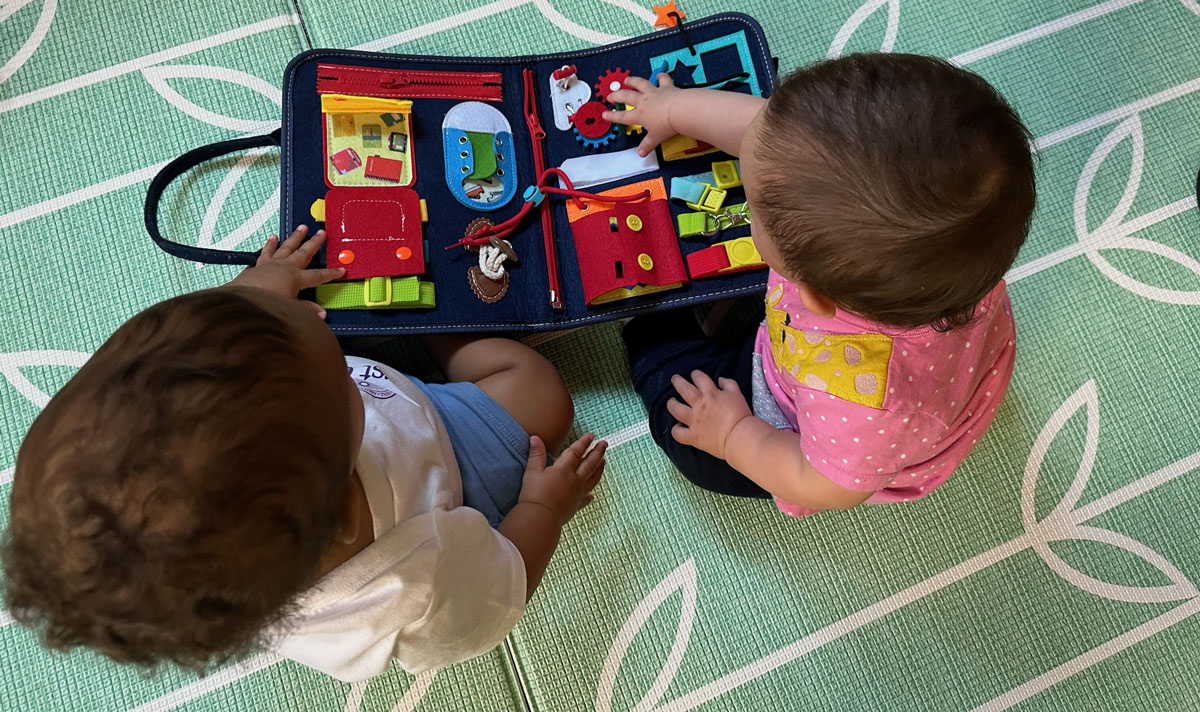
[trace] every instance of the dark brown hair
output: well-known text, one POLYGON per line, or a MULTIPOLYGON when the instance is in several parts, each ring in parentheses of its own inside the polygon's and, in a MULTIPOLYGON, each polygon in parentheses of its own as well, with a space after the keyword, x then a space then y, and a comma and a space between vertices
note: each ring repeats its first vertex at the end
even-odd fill
POLYGON ((802 68, 778 83, 761 118, 755 155, 762 167, 754 218, 765 225, 793 279, 808 283, 847 310, 889 325, 952 328, 970 323, 975 306, 996 286, 1012 263, 1027 234, 1035 202, 1032 137, 1011 106, 981 77, 938 58, 899 54, 856 54, 802 68))
POLYGON ((199 671, 245 652, 259 642, 259 634, 288 612, 288 602, 311 582, 339 517, 351 464, 350 433, 320 432, 315 412, 348 414, 345 397, 338 404, 312 385, 312 359, 299 352, 291 330, 282 320, 236 290, 218 289, 183 296, 152 306, 120 327, 50 402, 31 427, 19 451, 11 500, 11 523, 3 547, 7 604, 17 620, 40 630, 48 647, 89 646, 117 661, 150 665, 166 659, 199 671))

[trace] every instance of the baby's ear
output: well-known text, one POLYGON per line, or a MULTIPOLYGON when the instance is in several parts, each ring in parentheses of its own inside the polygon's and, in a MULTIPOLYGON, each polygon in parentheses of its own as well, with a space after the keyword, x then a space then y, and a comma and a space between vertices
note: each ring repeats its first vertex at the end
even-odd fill
POLYGON ((836 304, 833 300, 804 282, 797 282, 796 285, 799 298, 805 309, 814 314, 823 318, 833 318, 836 314, 836 304))

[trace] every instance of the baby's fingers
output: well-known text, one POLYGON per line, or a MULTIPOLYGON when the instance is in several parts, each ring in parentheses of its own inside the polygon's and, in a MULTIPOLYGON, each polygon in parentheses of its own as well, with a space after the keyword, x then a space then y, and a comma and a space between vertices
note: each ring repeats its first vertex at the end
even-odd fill
POLYGON ((326 234, 324 230, 318 230, 313 236, 298 247, 294 252, 293 259, 297 261, 300 266, 307 266, 325 240, 326 234))
POLYGON ((700 370, 696 369, 691 374, 691 380, 701 393, 711 393, 717 390, 717 387, 711 378, 707 374, 700 370))
POLYGON ((314 287, 321 284, 342 278, 345 274, 345 268, 337 268, 307 269, 300 271, 299 281, 301 289, 314 287))
POLYGON ((530 437, 528 463, 527 461, 526 472, 537 472, 545 469, 547 457, 547 451, 544 443, 539 436, 534 435, 530 437))
POLYGON ((670 398, 667 403, 666 407, 670 414, 678 421, 686 425, 690 424, 692 413, 691 407, 680 402, 674 398, 670 398))
POLYGON ((646 135, 640 143, 637 150, 639 156, 645 157, 651 154, 655 149, 666 137, 652 132, 648 130, 646 135))
POLYGON ((274 253, 273 255, 281 258, 291 255, 299 246, 308 232, 308 226, 303 224, 296 227, 289 237, 282 243, 274 253))
POLYGON ((678 442, 685 445, 694 445, 694 441, 692 437, 692 433, 691 429, 685 426, 678 424, 672 427, 671 432, 672 437, 678 442))
POLYGON ((638 120, 635 114, 636 109, 628 109, 626 110, 608 110, 602 113, 602 118, 611 122, 623 125, 630 125, 637 124, 638 120))
MULTIPOLYGON (((630 89, 639 92, 653 91, 657 87, 649 80, 639 76, 631 76, 624 80, 624 84, 630 89)), ((619 94, 628 90, 620 90, 614 94, 619 94)), ((662 75, 660 73, 660 84, 662 75)), ((616 101, 622 101, 620 98, 616 101)))
POLYGON ((611 104, 628 104, 637 105, 644 95, 640 92, 629 89, 622 89, 609 93, 606 100, 611 104))
POLYGON ((605 453, 608 444, 602 441, 586 455, 577 467, 575 471, 578 476, 586 482, 592 479, 598 468, 602 467, 605 453))
POLYGON ((278 236, 273 234, 268 236, 266 243, 261 250, 256 264, 262 264, 271 259, 279 245, 278 236))
POLYGON ((590 493, 586 496, 591 497, 591 492, 598 484, 606 468, 607 464, 606 460, 602 459, 592 473, 583 483, 585 491, 590 493))
POLYGON ((586 433, 572 444, 562 453, 554 464, 554 467, 559 468, 564 472, 575 472, 584 458, 584 455, 594 439, 593 433, 586 433))
POLYGON ((305 300, 301 300, 302 304, 314 312, 317 316, 323 320, 326 318, 327 314, 326 310, 318 303, 305 300))
POLYGON ((700 397, 701 393, 694 385, 681 375, 675 374, 671 379, 672 384, 683 400, 689 404, 700 397))

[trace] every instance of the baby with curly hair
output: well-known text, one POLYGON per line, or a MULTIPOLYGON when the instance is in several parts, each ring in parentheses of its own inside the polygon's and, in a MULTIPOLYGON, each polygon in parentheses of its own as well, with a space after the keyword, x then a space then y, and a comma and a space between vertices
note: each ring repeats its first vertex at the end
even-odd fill
POLYGON ((167 660, 201 671, 262 645, 348 682, 385 672, 393 659, 413 674, 486 653, 508 634, 541 579, 565 523, 587 502, 604 469, 605 444, 585 435, 547 467, 547 449, 561 442, 574 417, 571 400, 554 366, 530 348, 509 339, 438 335, 425 342, 450 383, 428 385, 377 362, 344 356, 333 334, 296 291, 343 275, 341 269, 305 270, 324 238, 299 229, 281 245, 272 235, 258 262, 227 285, 156 303, 121 326, 53 398, 29 429, 18 455, 3 553, 5 600, 17 620, 40 630, 51 648, 89 647, 118 661, 150 665, 167 660))

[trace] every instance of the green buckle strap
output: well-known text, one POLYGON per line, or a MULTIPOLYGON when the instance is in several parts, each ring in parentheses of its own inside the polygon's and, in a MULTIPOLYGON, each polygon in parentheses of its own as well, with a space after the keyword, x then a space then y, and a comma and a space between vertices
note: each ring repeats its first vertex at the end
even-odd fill
POLYGON ((681 238, 695 237, 702 235, 710 229, 709 226, 710 222, 715 226, 715 221, 712 215, 702 212, 689 212, 685 213, 680 213, 677 217, 678 231, 681 238))
POLYGON ((373 277, 364 281, 363 286, 363 305, 368 308, 375 307, 387 306, 391 305, 393 296, 392 291, 392 279, 384 277, 373 277))
POLYGON ((316 302, 327 309, 376 309, 431 308, 436 306, 435 289, 433 283, 419 280, 416 276, 402 277, 378 277, 360 281, 336 282, 319 285, 316 289, 316 302))
POLYGON ((682 213, 677 216, 678 231, 681 238, 695 237, 699 236, 710 237, 715 236, 723 230, 751 224, 751 215, 748 203, 741 203, 727 206, 715 213, 700 212, 682 213))

